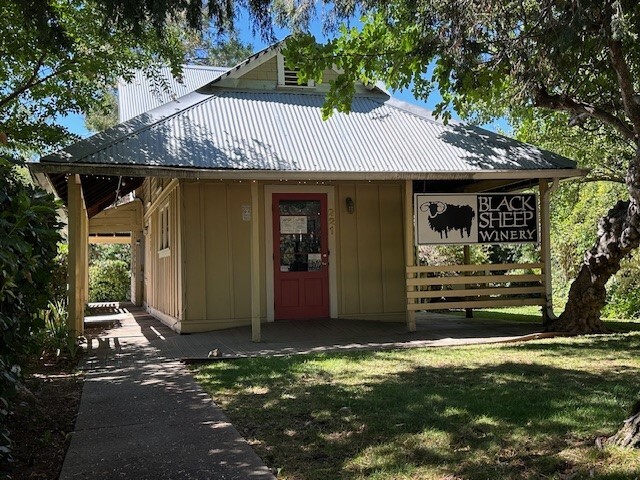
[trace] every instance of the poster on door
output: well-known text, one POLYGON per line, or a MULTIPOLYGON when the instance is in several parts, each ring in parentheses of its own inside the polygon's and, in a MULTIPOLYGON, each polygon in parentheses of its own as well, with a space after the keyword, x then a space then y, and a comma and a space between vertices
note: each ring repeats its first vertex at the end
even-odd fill
POLYGON ((536 194, 442 194, 435 195, 419 194, 414 195, 414 201, 416 224, 416 245, 471 244, 530 243, 537 243, 539 239, 539 230, 536 194))
POLYGON ((307 219, 307 215, 301 215, 297 216, 280 216, 280 234, 305 234, 308 232, 307 219))

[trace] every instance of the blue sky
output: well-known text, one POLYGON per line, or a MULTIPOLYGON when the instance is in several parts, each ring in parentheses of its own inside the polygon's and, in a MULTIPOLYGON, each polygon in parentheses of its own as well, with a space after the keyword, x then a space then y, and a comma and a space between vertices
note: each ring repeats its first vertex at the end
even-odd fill
MULTIPOLYGON (((239 36, 243 43, 250 43, 256 52, 268 46, 258 35, 254 35, 249 24, 245 16, 241 15, 237 24, 239 36)), ((60 117, 58 121, 69 128, 72 132, 84 138, 91 134, 84 126, 84 119, 83 115, 73 114, 64 117, 60 117)), ((409 90, 393 92, 393 96, 407 102, 422 106, 432 111, 441 97, 435 92, 429 97, 428 101, 420 101, 415 99, 409 90)), ((494 131, 509 132, 510 128, 506 121, 502 120, 497 121, 483 126, 484 128, 494 131)), ((320 21, 314 21, 311 25, 310 32, 320 41, 326 39, 322 32, 320 21)), ((277 38, 283 38, 289 34, 289 30, 277 28, 275 32, 277 38)), ((458 119, 454 112, 454 119, 458 119)))

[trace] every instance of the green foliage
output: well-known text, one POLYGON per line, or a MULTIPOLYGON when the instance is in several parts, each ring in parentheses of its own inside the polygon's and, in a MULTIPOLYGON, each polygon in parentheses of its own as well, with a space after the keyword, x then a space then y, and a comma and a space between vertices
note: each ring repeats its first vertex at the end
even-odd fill
POLYGON ((553 196, 551 220, 552 236, 552 251, 556 259, 554 265, 559 269, 566 282, 574 277, 581 263, 585 251, 592 246, 594 233, 601 218, 616 201, 625 196, 626 192, 622 185, 604 182, 576 183, 562 185, 553 196))
POLYGON ((21 3, 11 0, 0 0, 0 4, 3 14, 0 18, 0 31, 8 33, 0 37, 0 51, 12 53, 4 56, 0 67, 0 120, 2 131, 8 135, 8 143, 4 148, 15 154, 46 151, 66 144, 73 138, 65 128, 55 122, 56 116, 85 112, 102 101, 104 94, 121 76, 129 78, 133 68, 146 68, 152 75, 160 64, 169 63, 177 74, 182 58, 181 30, 167 28, 162 35, 150 26, 142 27, 134 36, 128 31, 109 28, 99 13, 97 3, 83 0, 42 1, 52 28, 42 28, 37 18, 38 7, 31 22, 24 16, 32 14, 25 11, 21 3))
POLYGON ((90 244, 89 253, 89 264, 93 265, 97 263, 109 260, 117 260, 125 262, 127 264, 127 268, 130 268, 131 260, 131 246, 128 244, 90 244))
POLYGON ((130 300, 130 290, 131 286, 130 281, 130 267, 128 263, 122 260, 110 259, 97 262, 89 267, 89 302, 96 302, 119 301, 126 301, 130 300))
POLYGON ((624 183, 624 177, 627 165, 633 160, 635 153, 634 145, 623 138, 613 129, 605 125, 599 125, 592 120, 585 119, 579 126, 570 126, 571 118, 569 114, 556 112, 527 110, 520 109, 511 115, 510 122, 514 128, 514 135, 518 140, 535 145, 576 160, 580 167, 591 169, 587 178, 591 180, 605 180, 617 183, 624 183))
POLYGON ((224 67, 230 67, 234 66, 253 54, 253 48, 251 44, 242 42, 236 34, 232 34, 227 38, 221 38, 217 35, 212 35, 211 30, 203 32, 196 32, 193 37, 186 39, 186 46, 185 63, 224 67))
MULTIPOLYGON (((449 265, 464 264, 464 250, 462 246, 458 245, 444 245, 442 246, 420 246, 418 250, 418 260, 420 264, 429 265, 449 265)), ((479 264, 486 263, 488 259, 487 248, 481 245, 470 245, 470 264, 479 264)))
POLYGON ((604 316, 611 318, 631 318, 636 319, 640 318, 640 289, 638 289, 638 282, 640 278, 640 259, 633 257, 624 261, 620 269, 617 273, 609 282, 607 291, 608 297, 608 301, 603 311, 604 316))
MULTIPOLYGON (((518 139, 576 159, 580 165, 591 169, 585 181, 564 184, 552 195, 551 236, 554 271, 554 295, 558 303, 563 303, 566 299, 571 282, 578 272, 586 250, 592 247, 594 234, 600 220, 611 206, 628 195, 624 183, 625 167, 634 157, 634 148, 608 127, 592 125, 588 142, 585 137, 586 124, 579 128, 568 127, 569 117, 565 114, 550 112, 521 112, 518 117, 511 117, 515 127, 515 135, 518 139)), ((626 261, 621 270, 609 282, 608 303, 603 312, 606 317, 633 317, 638 313, 640 302, 633 284, 640 280, 640 272, 633 261, 626 261)))
POLYGON ((69 332, 68 325, 68 312, 65 300, 56 300, 52 302, 49 302, 47 308, 41 312, 44 322, 44 329, 42 333, 41 345, 45 355, 54 357, 57 359, 75 359, 79 352, 79 348, 78 339, 69 332))
MULTIPOLYGON (((539 256, 536 244, 526 244, 520 245, 514 244, 512 245, 469 245, 469 251, 470 255, 469 264, 497 263, 534 263, 539 261, 539 256)), ((462 246, 456 245, 444 245, 442 246, 420 246, 418 252, 418 257, 420 264, 431 265, 459 265, 464 264, 464 251, 462 246)))
POLYGON ((102 245, 90 245, 89 256, 89 302, 124 301, 130 300, 131 262, 131 247, 127 244, 106 244, 102 245))
POLYGON ((110 90, 104 93, 104 97, 99 104, 90 108, 85 116, 85 124, 86 128, 93 132, 99 132, 118 124, 118 107, 117 98, 114 92, 110 90))
MULTIPOLYGON (((348 112, 354 91, 353 80, 383 81, 393 89, 411 89, 416 98, 425 99, 437 88, 441 98, 434 112, 447 119, 451 107, 464 117, 480 122, 520 109, 529 109, 533 106, 574 113, 583 113, 600 124, 606 123, 631 135, 610 48, 621 47, 633 77, 637 76, 640 63, 637 33, 640 22, 640 7, 636 1, 591 1, 576 3, 555 1, 525 2, 513 0, 467 2, 394 0, 383 5, 376 2, 357 2, 363 14, 360 28, 341 27, 340 37, 319 46, 310 35, 300 35, 289 43, 285 55, 291 62, 302 66, 305 75, 317 78, 325 68, 335 65, 343 72, 332 85, 325 110, 327 115, 334 109, 348 112), (612 29, 614 24, 629 27, 612 29)), ((350 2, 339 2, 335 9, 346 12, 353 10, 350 2)))
POLYGON ((68 256, 68 245, 65 243, 58 243, 58 252, 54 260, 55 265, 52 271, 51 287, 52 291, 52 300, 55 302, 61 301, 66 302, 67 298, 67 292, 68 256))
POLYGON ((58 231, 59 225, 56 210, 59 206, 50 195, 37 188, 24 184, 11 164, 0 157, 0 264, 2 272, 0 287, 0 463, 4 463, 10 452, 9 436, 4 426, 4 418, 7 413, 10 399, 20 378, 21 363, 34 346, 35 335, 43 325, 38 315, 41 309, 46 308, 50 295, 50 282, 60 237, 58 231))

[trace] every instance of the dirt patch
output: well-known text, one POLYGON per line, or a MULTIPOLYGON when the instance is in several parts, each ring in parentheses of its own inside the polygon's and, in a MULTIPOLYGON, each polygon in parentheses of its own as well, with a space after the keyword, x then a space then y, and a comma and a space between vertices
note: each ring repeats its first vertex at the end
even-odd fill
POLYGON ((76 371, 77 361, 52 362, 47 359, 41 359, 25 368, 24 386, 13 400, 12 412, 8 415, 8 425, 14 445, 13 454, 14 461, 8 474, 10 479, 58 479, 66 452, 70 442, 79 406, 83 380, 82 373, 76 371))

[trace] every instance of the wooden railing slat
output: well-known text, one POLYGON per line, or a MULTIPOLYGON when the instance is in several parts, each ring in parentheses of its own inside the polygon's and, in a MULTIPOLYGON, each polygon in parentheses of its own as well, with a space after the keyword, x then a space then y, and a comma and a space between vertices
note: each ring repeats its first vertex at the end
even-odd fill
POLYGON ((442 265, 436 266, 432 265, 424 266, 412 266, 406 267, 407 274, 424 273, 464 272, 472 272, 477 271, 482 272, 486 271, 507 270, 517 270, 542 269, 544 265, 541 263, 525 263, 521 264, 514 263, 510 264, 463 265, 442 265))
POLYGON ((499 307, 516 306, 545 305, 545 300, 542 298, 527 298, 525 299, 499 299, 476 301, 463 301, 449 302, 445 301, 441 302, 421 303, 408 304, 408 310, 416 311, 421 310, 438 310, 449 309, 472 308, 488 308, 499 307))
POLYGON ((498 287, 490 288, 468 289, 442 290, 418 291, 407 291, 407 298, 419 299, 420 298, 437 298, 486 296, 487 295, 505 295, 528 294, 539 294, 544 293, 544 286, 536 286, 534 287, 498 287))
POLYGON ((542 275, 530 274, 522 275, 495 275, 473 276, 445 277, 433 277, 415 278, 407 279, 407 286, 420 286, 443 285, 481 284, 492 283, 504 283, 508 282, 512 283, 527 282, 542 282, 544 278, 542 275))

